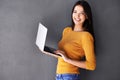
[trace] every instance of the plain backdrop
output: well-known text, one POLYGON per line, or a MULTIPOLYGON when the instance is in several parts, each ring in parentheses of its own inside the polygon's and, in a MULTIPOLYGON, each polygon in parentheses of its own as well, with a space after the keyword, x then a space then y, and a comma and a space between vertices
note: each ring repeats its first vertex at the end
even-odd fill
MULTIPOLYGON (((55 80, 55 76, 56 70, 57 59, 50 56, 44 54, 40 52, 38 48, 35 44, 36 36, 37 35, 38 23, 41 22, 49 29, 47 37, 47 41, 46 44, 52 47, 57 48, 57 43, 58 43, 60 39, 62 34, 62 30, 67 26, 70 25, 71 19, 71 11, 74 4, 74 3, 79 0, 0 0, 0 80, 55 80)), ((81 70, 81 80, 120 80, 119 73, 120 75, 120 61, 119 63, 120 55, 120 35, 119 37, 120 31, 120 15, 119 17, 120 11, 120 0, 88 0, 88 1, 91 6, 93 14, 94 28, 95 35, 96 39, 95 51, 96 51, 97 66, 95 71, 90 71, 82 69, 81 70)))

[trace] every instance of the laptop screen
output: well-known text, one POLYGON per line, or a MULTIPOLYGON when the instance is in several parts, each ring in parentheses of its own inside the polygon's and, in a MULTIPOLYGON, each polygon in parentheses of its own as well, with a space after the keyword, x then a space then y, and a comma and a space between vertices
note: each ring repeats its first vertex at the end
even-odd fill
POLYGON ((44 51, 52 53, 54 53, 55 50, 56 52, 56 49, 46 46, 44 47, 44 51))

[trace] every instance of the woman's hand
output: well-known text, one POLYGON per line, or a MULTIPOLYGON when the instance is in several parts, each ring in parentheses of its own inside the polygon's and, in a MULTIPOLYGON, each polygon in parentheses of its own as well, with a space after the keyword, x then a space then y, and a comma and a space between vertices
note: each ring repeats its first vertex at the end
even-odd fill
POLYGON ((61 55, 61 56, 63 59, 63 60, 67 62, 68 58, 69 59, 65 53, 64 51, 58 50, 56 51, 55 52, 55 53, 61 55))

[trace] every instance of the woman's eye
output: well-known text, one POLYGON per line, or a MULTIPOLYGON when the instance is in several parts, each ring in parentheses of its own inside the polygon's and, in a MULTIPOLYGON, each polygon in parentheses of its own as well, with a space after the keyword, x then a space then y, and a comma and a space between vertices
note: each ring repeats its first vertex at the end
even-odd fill
POLYGON ((79 13, 83 15, 85 14, 83 13, 79 13))
POLYGON ((85 13, 83 12, 79 13, 82 15, 85 15, 85 13))
POLYGON ((77 11, 73 11, 73 13, 77 13, 77 11))

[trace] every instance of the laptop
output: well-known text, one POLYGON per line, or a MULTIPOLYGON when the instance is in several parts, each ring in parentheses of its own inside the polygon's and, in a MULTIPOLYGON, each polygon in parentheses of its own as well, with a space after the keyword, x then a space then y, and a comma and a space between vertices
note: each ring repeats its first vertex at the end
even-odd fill
POLYGON ((53 48, 45 45, 47 35, 48 29, 41 23, 39 23, 37 35, 36 40, 36 44, 40 50, 42 52, 49 55, 57 57, 60 57, 60 55, 54 53, 54 51, 55 51, 57 50, 53 48))

